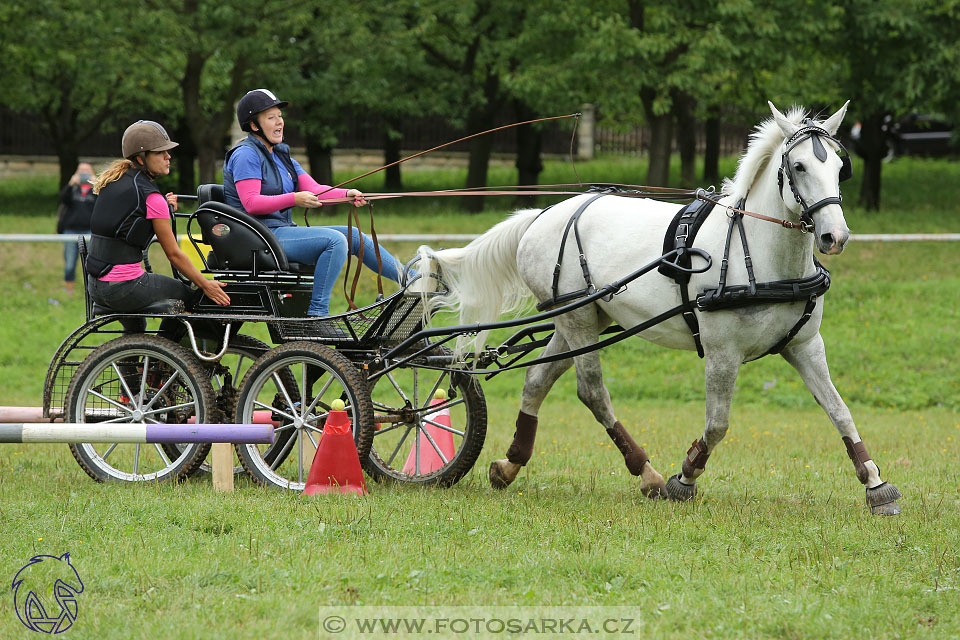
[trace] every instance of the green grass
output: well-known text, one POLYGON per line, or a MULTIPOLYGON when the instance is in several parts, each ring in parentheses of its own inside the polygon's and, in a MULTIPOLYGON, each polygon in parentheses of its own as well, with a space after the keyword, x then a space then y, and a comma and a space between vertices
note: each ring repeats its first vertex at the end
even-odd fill
MULTIPOLYGON (((484 384, 490 415, 487 445, 472 473, 450 490, 418 490, 400 486, 372 486, 369 497, 308 499, 258 489, 241 477, 235 494, 213 494, 208 476, 177 486, 99 486, 86 477, 63 445, 0 445, 0 575, 11 577, 33 555, 70 553, 86 586, 71 638, 317 638, 319 606, 367 605, 437 604, 446 606, 625 605, 636 611, 638 631, 649 637, 774 638, 950 638, 960 635, 960 511, 956 467, 960 437, 960 369, 956 356, 960 253, 949 243, 852 243, 841 256, 823 258, 833 277, 823 328, 834 381, 849 403, 864 439, 884 475, 904 492, 902 516, 884 520, 867 514, 862 490, 833 427, 782 359, 769 357, 741 369, 728 434, 710 461, 696 502, 684 505, 645 501, 603 432, 576 398, 574 376, 562 376, 542 411, 536 455, 513 487, 501 493, 488 489, 486 467, 509 445, 523 372, 506 373, 484 384)), ((46 366, 60 341, 83 321, 82 298, 61 292, 59 244, 0 244, 0 405, 38 405, 46 366)), ((665 474, 676 472, 689 442, 703 431, 702 363, 693 354, 660 349, 633 339, 604 351, 605 377, 620 418, 665 474)), ((885 167, 886 211, 868 214, 848 206, 846 217, 856 232, 958 232, 957 165, 906 159, 885 167)), ((501 218, 502 210, 463 216, 452 205, 418 200, 392 211, 390 202, 376 205, 379 232, 480 232, 501 218)), ((19 208, 43 181, 7 179, 0 184, 0 233, 50 231, 53 218, 19 208)), ((604 160, 579 169, 585 179, 636 182, 632 165, 604 160)), ((8 596, 0 610, 0 638, 27 637, 8 596)), ((444 187, 457 182, 441 171, 416 183, 408 172, 408 189, 444 187)), ((414 245, 390 245, 401 258, 411 257, 414 245)), ((563 165, 548 165, 559 183, 563 165)), ((371 296, 371 278, 364 276, 364 296, 371 296)))

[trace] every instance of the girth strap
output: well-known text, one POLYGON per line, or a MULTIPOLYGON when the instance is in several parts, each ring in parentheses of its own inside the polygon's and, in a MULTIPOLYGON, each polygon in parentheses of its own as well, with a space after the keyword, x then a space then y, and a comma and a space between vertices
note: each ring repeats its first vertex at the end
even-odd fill
POLYGON ((608 194, 601 193, 593 196, 580 205, 567 222, 561 241, 558 256, 553 275, 552 288, 552 298, 538 304, 537 309, 541 311, 574 299, 591 294, 596 290, 591 278, 582 246, 582 242, 579 232, 579 221, 580 217, 588 206, 601 197, 608 194), (573 227, 579 254, 579 260, 586 287, 582 290, 559 294, 559 280, 566 243, 571 227, 573 227))

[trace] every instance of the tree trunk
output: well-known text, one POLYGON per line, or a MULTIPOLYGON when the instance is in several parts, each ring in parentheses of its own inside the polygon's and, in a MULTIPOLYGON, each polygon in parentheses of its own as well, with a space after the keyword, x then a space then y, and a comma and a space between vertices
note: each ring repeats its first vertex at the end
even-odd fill
MULTIPOLYGON (((401 129, 402 123, 400 118, 388 118, 385 124, 384 135, 384 164, 389 165, 399 161, 402 157, 402 146, 403 138, 401 129)), ((401 164, 385 168, 385 191, 402 191, 401 164)))
MULTIPOLYGON (((492 73, 486 77, 484 88, 485 104, 473 108, 467 118, 468 135, 488 130, 494 126, 495 118, 500 106, 499 93, 499 77, 492 73)), ((467 188, 486 186, 493 139, 490 134, 476 137, 470 140, 468 169, 466 183, 467 188)), ((462 200, 463 209, 468 212, 474 213, 482 211, 485 198, 476 196, 464 196, 462 200)))
POLYGON ((217 148, 212 141, 208 141, 207 144, 201 144, 197 150, 197 161, 199 178, 200 184, 210 184, 216 182, 216 168, 217 148))
POLYGON ((880 206, 881 178, 883 162, 886 152, 886 147, 884 133, 882 129, 883 119, 883 114, 875 114, 863 119, 857 150, 863 159, 863 175, 859 200, 859 204, 868 210, 878 210, 880 206))
POLYGON ((645 181, 648 186, 663 186, 667 184, 669 179, 670 159, 673 139, 672 130, 673 116, 669 113, 662 115, 655 115, 653 107, 653 103, 656 96, 656 91, 644 86, 640 91, 641 100, 644 106, 650 132, 648 173, 645 181))
POLYGON ((75 172, 79 163, 78 144, 73 139, 56 140, 56 147, 59 163, 59 189, 63 188, 75 172))
POLYGON ((681 161, 681 186, 688 188, 695 186, 696 180, 696 120, 694 115, 695 99, 685 92, 676 92, 674 96, 673 109, 676 120, 677 129, 675 133, 681 161))
POLYGON ((715 108, 711 108, 707 119, 705 122, 705 141, 704 160, 703 181, 705 185, 718 185, 720 180, 719 169, 719 165, 721 134, 719 110, 715 108))
POLYGON ((179 146, 172 150, 172 155, 174 156, 178 173, 178 192, 184 194, 190 194, 194 192, 198 185, 195 172, 196 149, 190 131, 182 119, 174 131, 174 140, 179 141, 179 146))
POLYGON ((332 147, 324 144, 315 138, 308 135, 305 140, 306 151, 310 168, 310 174, 319 184, 333 185, 332 157, 333 153, 332 147))
MULTIPOLYGON (((542 147, 542 130, 535 125, 524 125, 516 128, 517 155, 516 164, 518 171, 518 185, 538 185, 539 175, 544 170, 541 155, 542 147)), ((537 114, 520 100, 514 100, 514 107, 517 121, 525 121, 535 119, 537 114)), ((533 207, 536 203, 536 196, 518 196, 515 201, 515 207, 533 207)))

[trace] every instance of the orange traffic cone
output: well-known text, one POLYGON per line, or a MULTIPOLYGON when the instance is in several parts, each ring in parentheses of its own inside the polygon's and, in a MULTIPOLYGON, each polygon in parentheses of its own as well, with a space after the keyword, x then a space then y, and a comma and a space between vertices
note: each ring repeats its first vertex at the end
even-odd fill
POLYGON ((320 493, 355 493, 362 496, 367 493, 365 482, 351 428, 351 424, 342 401, 338 399, 332 402, 320 442, 314 457, 303 494, 308 496, 320 493))
MULTIPOLYGON (((417 456, 419 448, 419 474, 425 474, 440 469, 446 464, 437 452, 438 448, 448 462, 452 459, 455 453, 455 447, 452 432, 427 422, 423 427, 436 444, 436 450, 425 435, 421 434, 418 447, 416 439, 401 472, 408 474, 417 474, 417 456)), ((452 429, 449 408, 444 408, 436 412, 425 416, 425 421, 428 420, 452 429)), ((431 405, 444 404, 447 400, 447 395, 444 389, 438 389, 434 395, 431 405)))

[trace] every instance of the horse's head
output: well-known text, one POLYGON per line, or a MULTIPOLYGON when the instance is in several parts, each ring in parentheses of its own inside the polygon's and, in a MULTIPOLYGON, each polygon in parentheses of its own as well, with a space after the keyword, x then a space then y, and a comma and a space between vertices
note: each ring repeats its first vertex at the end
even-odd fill
POLYGON ((843 215, 839 182, 850 177, 851 173, 849 157, 844 147, 835 137, 846 111, 848 101, 835 113, 824 121, 806 120, 799 124, 787 118, 773 104, 769 103, 774 119, 785 138, 780 150, 780 195, 788 209, 813 227, 817 248, 824 254, 838 254, 842 252, 850 232, 843 215))

